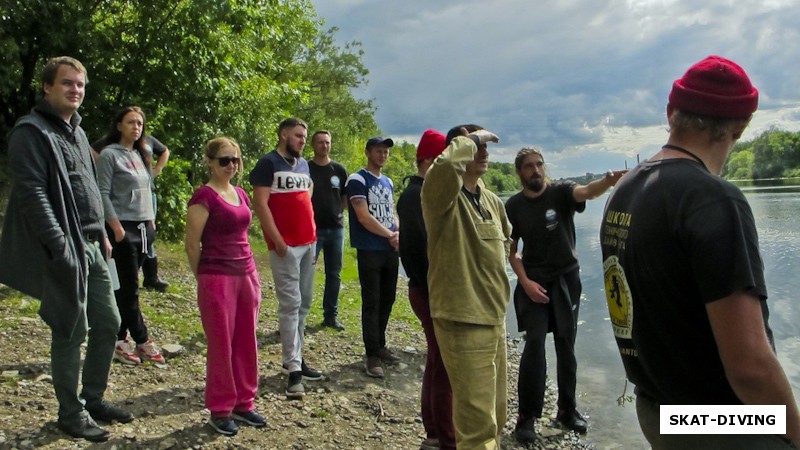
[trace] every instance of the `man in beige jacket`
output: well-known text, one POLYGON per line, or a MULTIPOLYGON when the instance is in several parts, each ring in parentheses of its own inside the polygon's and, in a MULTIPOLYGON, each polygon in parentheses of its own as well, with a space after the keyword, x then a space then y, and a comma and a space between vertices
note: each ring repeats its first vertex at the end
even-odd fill
POLYGON ((505 267, 509 250, 511 229, 502 201, 486 189, 480 178, 488 169, 487 142, 499 142, 496 135, 475 125, 463 125, 452 128, 447 136, 448 146, 429 169, 422 191, 423 214, 427 233, 429 262, 428 281, 431 314, 437 339, 453 392, 453 410, 457 448, 462 449, 494 449, 499 447, 499 434, 505 424, 507 407, 505 317, 511 291, 505 267))

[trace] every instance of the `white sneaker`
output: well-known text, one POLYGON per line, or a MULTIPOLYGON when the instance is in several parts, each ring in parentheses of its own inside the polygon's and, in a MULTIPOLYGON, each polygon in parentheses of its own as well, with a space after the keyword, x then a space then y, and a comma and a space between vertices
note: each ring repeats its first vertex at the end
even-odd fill
POLYGON ((121 341, 117 341, 114 353, 113 359, 118 361, 126 365, 132 365, 132 366, 141 364, 141 359, 134 353, 134 349, 132 344, 126 339, 121 341))
POLYGON ((159 350, 152 340, 149 340, 145 343, 136 345, 136 355, 139 357, 141 361, 150 361, 163 364, 166 362, 164 357, 159 350))

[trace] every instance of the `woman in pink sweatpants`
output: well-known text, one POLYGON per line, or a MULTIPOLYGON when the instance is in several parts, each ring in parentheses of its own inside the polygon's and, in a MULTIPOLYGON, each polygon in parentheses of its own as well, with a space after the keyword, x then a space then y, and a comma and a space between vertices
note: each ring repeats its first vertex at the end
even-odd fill
POLYGON ((208 141, 205 150, 205 160, 210 172, 210 180, 195 191, 189 203, 186 231, 185 247, 190 265, 198 283, 197 296, 201 319, 207 340, 207 366, 205 404, 211 413, 210 426, 223 435, 235 435, 238 431, 237 422, 257 427, 266 426, 265 418, 255 411, 254 402, 258 387, 258 367, 256 327, 261 296, 259 278, 247 236, 247 231, 252 219, 249 199, 244 190, 231 184, 231 180, 241 171, 241 152, 237 143, 231 138, 219 137, 208 141))

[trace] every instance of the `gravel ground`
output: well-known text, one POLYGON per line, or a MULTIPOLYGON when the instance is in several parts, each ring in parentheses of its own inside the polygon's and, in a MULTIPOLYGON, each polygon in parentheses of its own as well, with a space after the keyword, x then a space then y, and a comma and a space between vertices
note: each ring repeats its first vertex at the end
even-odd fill
MULTIPOLYGON (((344 304, 346 332, 337 332, 319 327, 320 306, 316 302, 307 328, 305 356, 310 365, 326 373, 325 380, 305 383, 307 394, 303 400, 287 400, 283 393, 287 377, 280 374, 280 344, 277 332, 276 303, 265 258, 256 258, 265 288, 259 327, 260 386, 256 407, 267 419, 268 425, 261 429, 243 427, 235 438, 218 435, 207 425, 208 414, 203 405, 205 364, 203 333, 171 325, 169 316, 199 321, 192 292, 193 278, 186 271, 180 254, 162 256, 162 275, 174 284, 166 294, 144 292, 142 300, 153 340, 162 345, 180 345, 183 351, 169 358, 166 365, 145 364, 136 368, 113 363, 106 399, 130 410, 137 419, 131 423, 108 425, 112 435, 108 443, 96 444, 70 438, 55 428, 57 406, 49 373, 49 328, 35 315, 36 303, 0 284, 0 449, 77 449, 81 448, 140 449, 417 449, 425 434, 419 415, 419 395, 426 348, 420 326, 408 319, 391 320, 387 340, 403 361, 387 370, 385 380, 368 379, 364 373, 357 307, 344 304)), ((538 431, 542 437, 533 449, 588 449, 575 433, 563 431, 541 420, 538 431)), ((509 419, 502 436, 503 449, 522 449, 511 437, 516 413, 516 382, 519 358, 514 342, 509 341, 509 419)), ((347 282, 343 290, 344 303, 357 303, 358 282, 347 282)), ((408 317, 405 287, 401 281, 395 311, 408 317)), ((555 413, 553 387, 548 385, 546 412, 555 413)))

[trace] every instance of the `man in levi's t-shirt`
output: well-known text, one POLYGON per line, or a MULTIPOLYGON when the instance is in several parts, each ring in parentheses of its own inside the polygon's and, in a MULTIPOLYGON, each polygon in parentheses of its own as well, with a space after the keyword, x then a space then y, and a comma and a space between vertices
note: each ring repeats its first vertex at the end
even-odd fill
POLYGON ((307 124, 299 118, 289 118, 282 121, 278 128, 279 141, 276 149, 263 156, 250 173, 249 179, 253 187, 254 209, 259 219, 264 237, 268 245, 270 262, 278 300, 279 326, 282 348, 282 372, 289 375, 286 393, 288 397, 303 397, 305 392, 301 380, 321 380, 322 374, 306 365, 302 353, 306 318, 311 307, 313 292, 313 264, 316 242, 316 231, 311 196, 313 185, 310 177, 308 163, 301 155, 307 138, 307 124))

